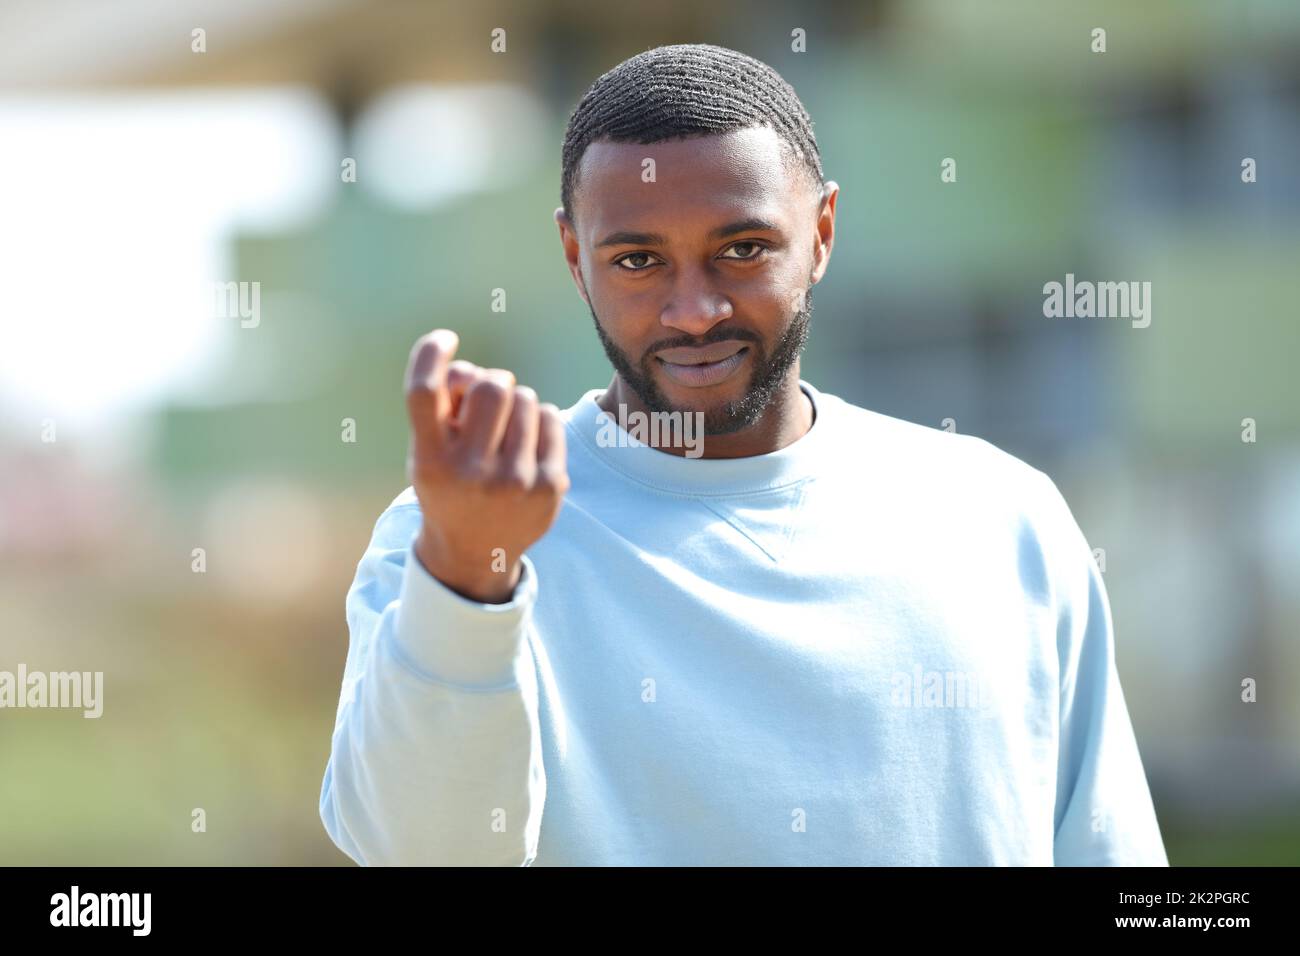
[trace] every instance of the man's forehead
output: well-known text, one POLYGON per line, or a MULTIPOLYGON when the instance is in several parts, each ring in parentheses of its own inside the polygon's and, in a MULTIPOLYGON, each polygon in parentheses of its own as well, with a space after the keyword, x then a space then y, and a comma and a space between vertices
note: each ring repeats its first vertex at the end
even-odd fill
POLYGON ((724 133, 696 135, 649 144, 596 140, 587 147, 582 160, 583 172, 624 167, 629 161, 639 165, 645 157, 657 158, 659 162, 713 161, 716 165, 759 169, 781 164, 783 141, 772 127, 753 126, 724 133))
POLYGON ((787 171, 781 138, 769 127, 754 127, 732 132, 650 144, 595 142, 588 147, 581 162, 578 188, 580 215, 593 230, 626 225, 631 220, 643 224, 669 215, 714 218, 737 214, 784 218, 782 211, 791 208, 797 196, 797 185, 787 171))

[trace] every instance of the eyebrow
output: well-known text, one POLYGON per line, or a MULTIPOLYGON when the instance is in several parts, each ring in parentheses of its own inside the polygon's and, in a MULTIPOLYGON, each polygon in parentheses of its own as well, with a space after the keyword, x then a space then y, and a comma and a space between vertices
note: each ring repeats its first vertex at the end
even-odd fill
MULTIPOLYGON (((716 228, 710 232, 708 238, 715 240, 743 232, 766 231, 780 231, 777 224, 769 220, 758 217, 750 217, 716 228)), ((630 231, 618 231, 608 235, 596 244, 596 248, 617 245, 667 245, 667 240, 662 234, 630 231)))

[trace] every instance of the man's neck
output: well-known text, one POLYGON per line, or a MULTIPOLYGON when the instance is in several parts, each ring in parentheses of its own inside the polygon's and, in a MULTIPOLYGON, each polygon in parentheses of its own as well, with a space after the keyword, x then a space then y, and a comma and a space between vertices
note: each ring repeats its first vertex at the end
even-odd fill
MULTIPOLYGON (((804 435, 811 428, 815 418, 815 410, 810 398, 799 386, 799 368, 795 365, 759 420, 749 427, 733 433, 703 436, 701 458, 738 458, 767 454, 790 445, 804 435)), ((640 412, 648 416, 650 410, 616 373, 609 387, 597 400, 598 407, 619 422, 619 405, 624 406, 626 414, 640 412)), ((663 443, 656 450, 685 457, 687 449, 671 443, 663 443)))

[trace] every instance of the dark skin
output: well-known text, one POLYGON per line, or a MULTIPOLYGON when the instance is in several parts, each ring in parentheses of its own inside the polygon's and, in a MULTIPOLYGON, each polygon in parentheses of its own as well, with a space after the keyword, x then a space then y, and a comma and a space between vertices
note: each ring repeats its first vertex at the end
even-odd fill
MULTIPOLYGON (((762 128, 649 146, 595 143, 584 155, 575 207, 578 229, 560 209, 556 213, 565 255, 580 292, 640 388, 674 409, 701 411, 732 431, 705 435, 703 458, 744 457, 769 453, 795 442, 812 426, 812 407, 798 387, 797 331, 805 293, 824 273, 830 254, 838 186, 830 181, 823 193, 785 162, 776 133, 762 128), (725 373, 703 384, 682 368, 701 368, 675 352, 705 344, 714 351, 735 349, 725 373), (723 235, 711 235, 723 226, 757 218, 767 222, 723 235), (655 158, 657 183, 641 183, 642 159, 655 158), (658 239, 623 237, 615 244, 601 245, 613 232, 658 233, 658 239), (752 415, 736 415, 736 403, 744 398, 752 415)), ((473 601, 498 604, 510 600, 522 576, 521 556, 555 521, 569 486, 563 424, 558 410, 502 369, 483 368, 454 357, 460 340, 453 330, 437 329, 415 342, 408 365, 405 388, 412 435, 407 469, 423 515, 414 550, 425 570, 453 591, 473 601)), ((651 410, 617 370, 599 405, 617 420, 620 403, 630 412, 651 410)))
MULTIPOLYGON (((575 282, 609 340, 648 378, 673 409, 717 414, 749 392, 762 357, 769 356, 793 320, 804 291, 823 277, 831 254, 838 184, 828 181, 824 193, 784 160, 782 142, 771 128, 755 128, 650 145, 595 142, 583 153, 574 200, 576 226, 561 206, 555 213, 566 260, 575 282), (729 331, 738 332, 734 344, 745 347, 738 364, 723 380, 704 384, 683 383, 655 354, 667 348, 715 342, 729 331), (713 234, 723 227, 754 218, 768 223, 721 235, 713 234), (643 160, 654 158, 656 182, 642 182, 643 160)), ((760 456, 790 445, 808 431, 814 418, 811 404, 798 386, 799 364, 797 356, 755 422, 737 430, 705 437, 703 458, 760 456)), ((653 411, 617 370, 597 404, 616 419, 620 403, 630 412, 653 411)), ((686 449, 665 446, 661 450, 681 455, 686 449)))

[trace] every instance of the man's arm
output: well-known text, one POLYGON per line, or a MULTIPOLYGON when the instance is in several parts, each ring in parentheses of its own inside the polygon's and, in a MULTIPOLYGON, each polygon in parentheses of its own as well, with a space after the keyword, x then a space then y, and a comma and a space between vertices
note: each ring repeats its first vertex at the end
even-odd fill
POLYGON ((554 405, 538 403, 534 390, 516 384, 512 373, 451 360, 460 341, 454 332, 440 328, 416 341, 408 361, 405 389, 412 436, 407 465, 416 502, 390 508, 380 519, 348 595, 349 653, 319 811, 334 842, 360 863, 528 865, 536 857, 545 788, 533 657, 526 637, 538 586, 535 568, 524 554, 553 524, 568 486, 563 424, 554 405))
POLYGON ((390 507, 379 519, 346 600, 350 640, 338 711, 320 797, 320 816, 331 839, 348 855, 362 865, 528 865, 536 856, 545 794, 534 665, 526 633, 537 591, 536 570, 525 556, 520 580, 507 604, 484 604, 462 597, 431 576, 414 556, 413 541, 421 519, 417 505, 390 507))
POLYGON ((1116 665, 1114 632, 1109 602, 1100 571, 1083 534, 1055 484, 1043 474, 1047 507, 1047 543, 1057 615, 1057 647, 1060 666, 1060 704, 1054 858, 1057 866, 1168 866, 1168 861, 1116 665))

